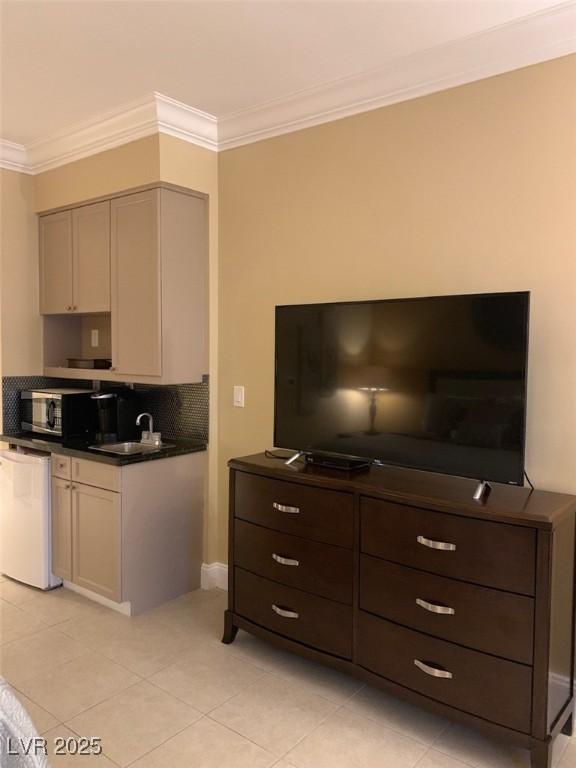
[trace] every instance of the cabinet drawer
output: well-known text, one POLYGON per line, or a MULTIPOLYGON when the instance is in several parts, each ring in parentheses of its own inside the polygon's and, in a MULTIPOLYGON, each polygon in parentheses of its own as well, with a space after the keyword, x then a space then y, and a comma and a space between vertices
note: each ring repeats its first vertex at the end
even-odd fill
POLYGON ((235 513, 236 517, 276 530, 327 543, 351 548, 353 541, 353 498, 351 494, 315 488, 296 483, 286 482, 242 472, 235 472, 235 513))
POLYGON ((315 648, 340 657, 350 658, 352 646, 352 608, 347 606, 279 584, 252 574, 240 568, 235 568, 235 612, 272 631, 315 648))
POLYGON ((361 501, 361 549, 365 553, 441 575, 527 595, 533 595, 535 586, 535 558, 536 532, 532 529, 436 512, 424 509, 382 501, 364 497, 361 501))
POLYGON ((358 630, 358 663, 372 671, 421 694, 477 716, 525 733, 530 733, 532 671, 530 667, 499 659, 412 631, 360 611, 358 630), (450 675, 450 678, 433 676, 434 671, 450 675))
POLYGON ((267 529, 238 519, 235 523, 235 535, 234 558, 235 564, 247 570, 272 580, 343 603, 352 604, 352 551, 338 547, 267 529))
POLYGON ((120 491, 121 486, 120 481, 120 467, 108 464, 81 459, 73 458, 71 463, 72 465, 72 480, 81 483, 117 492, 120 491))
POLYGON ((533 619, 534 602, 532 598, 508 593, 437 576, 368 556, 362 554, 360 569, 360 608, 411 628, 482 651, 527 664, 532 664, 533 648, 533 619))
POLYGON ((71 461, 70 457, 57 454, 51 454, 51 473, 53 477, 57 477, 63 479, 71 479, 71 461))

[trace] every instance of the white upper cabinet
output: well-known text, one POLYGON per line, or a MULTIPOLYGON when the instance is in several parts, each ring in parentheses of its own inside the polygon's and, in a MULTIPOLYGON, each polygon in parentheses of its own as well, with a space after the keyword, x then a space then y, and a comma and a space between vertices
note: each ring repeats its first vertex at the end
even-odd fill
POLYGON ((84 313, 110 312, 110 203, 106 201, 101 203, 86 206, 72 210, 73 274, 73 311, 84 313))
POLYGON ((72 293, 72 211, 65 211, 41 217, 40 222, 39 242, 40 250, 40 314, 61 314, 72 311, 73 302, 72 293))
POLYGON ((110 203, 107 201, 40 217, 40 314, 95 313, 110 311, 110 203))
POLYGON ((100 322, 94 316, 99 314, 104 328, 110 330, 109 351, 102 356, 112 358, 112 369, 98 370, 98 379, 173 384, 199 381, 207 371, 207 252, 207 202, 204 197, 165 186, 115 196, 113 199, 41 217, 41 313, 48 315, 68 315, 62 318, 46 318, 44 332, 45 374, 70 378, 85 377, 86 371, 66 368, 68 358, 97 356, 89 341, 100 322))

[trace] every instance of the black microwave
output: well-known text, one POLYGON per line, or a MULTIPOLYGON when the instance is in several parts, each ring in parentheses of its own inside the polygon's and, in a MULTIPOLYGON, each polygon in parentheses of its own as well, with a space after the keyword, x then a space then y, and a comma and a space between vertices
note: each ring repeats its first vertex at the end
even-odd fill
POLYGON ((96 410, 91 396, 92 390, 80 389, 56 388, 52 389, 41 389, 21 392, 21 429, 26 432, 36 433, 63 439, 78 437, 93 437, 96 430, 96 410))

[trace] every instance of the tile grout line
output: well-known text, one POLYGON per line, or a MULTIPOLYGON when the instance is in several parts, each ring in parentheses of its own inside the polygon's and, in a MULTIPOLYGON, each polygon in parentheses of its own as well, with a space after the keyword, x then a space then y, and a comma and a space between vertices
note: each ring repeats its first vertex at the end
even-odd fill
MULTIPOLYGON (((356 713, 350 710, 349 710, 352 715, 365 718, 371 722, 381 727, 388 729, 396 734, 413 740, 429 748, 433 748, 434 745, 451 725, 448 721, 437 735, 433 737, 431 742, 428 743, 420 740, 421 739, 410 733, 400 730, 392 724, 388 722, 384 724, 378 720, 374 719, 369 715, 356 713)), ((351 700, 350 698, 343 706, 347 708, 351 700)), ((358 694, 354 694, 353 698, 358 694)))
MULTIPOLYGON (((209 714, 225 704, 238 695, 242 693, 245 688, 262 679, 267 673, 263 673, 261 669, 256 667, 261 673, 260 675, 241 689, 233 693, 224 700, 212 707, 207 712, 197 711, 201 712, 202 716, 208 716, 209 714)), ((170 695, 188 706, 195 708, 194 705, 190 704, 179 696, 164 688, 152 680, 152 677, 168 668, 163 668, 144 680, 162 691, 170 695)), ((177 665, 169 665, 173 667, 177 665)))
MULTIPOLYGON (((67 720, 60 720, 60 718, 45 707, 45 705, 41 704, 30 695, 19 688, 8 680, 9 684, 17 690, 28 699, 55 718, 62 724, 68 727, 67 723, 72 719, 107 701, 122 692, 146 680, 141 676, 124 666, 110 659, 103 654, 92 648, 87 645, 85 653, 61 663, 52 668, 52 671, 56 671, 87 654, 92 654, 98 656, 103 660, 121 668, 126 672, 139 678, 138 680, 118 690, 96 703, 80 711, 67 720)), ((66 636, 82 645, 82 644, 67 635, 66 636)), ((39 675, 34 675, 31 679, 39 675)))
MULTIPOLYGON (((176 736, 203 718, 200 712, 200 716, 197 719, 185 726, 157 745, 123 766, 119 764, 107 755, 103 749, 104 754, 116 765, 120 768, 127 768, 135 762, 164 744, 172 738, 176 736)), ((100 702, 91 706, 74 716, 71 720, 88 712, 115 697, 115 696, 136 686, 143 682, 148 682, 141 678, 140 680, 115 693, 111 696, 100 702)), ((76 735, 81 738, 82 734, 79 733, 71 726, 70 721, 64 721, 62 724, 70 730, 76 735)), ((193 709, 195 709, 190 705, 186 705, 193 709)))
POLYGON ((430 746, 429 746, 424 753, 416 762, 412 768, 417 768, 421 765, 428 754, 432 751, 432 747, 430 746))
MULTIPOLYGON (((255 741, 250 737, 233 728, 230 724, 224 723, 212 716, 216 709, 235 698, 243 692, 241 691, 233 696, 221 705, 220 704, 204 716, 217 724, 229 730, 245 739, 261 749, 275 756, 270 750, 255 741)), ((311 731, 303 736, 291 747, 279 756, 276 762, 283 760, 287 754, 305 738, 309 735, 325 722, 325 720, 341 708, 342 705, 338 705, 334 702, 330 701, 336 708, 326 715, 317 725, 313 727, 311 731)), ((270 677, 276 677, 282 680, 282 682, 287 682, 272 673, 265 673, 270 677)), ((272 767, 277 763, 273 763, 272 767)), ((262 680, 262 677, 257 680, 262 680)))
POLYGON ((317 731, 320 727, 324 725, 330 717, 332 717, 340 712, 340 710, 344 708, 345 704, 344 702, 337 706, 333 711, 329 713, 324 717, 321 720, 316 726, 312 728, 310 732, 301 737, 293 746, 282 755, 280 759, 286 759, 293 750, 307 738, 317 731))
POLYGON ((207 716, 200 713, 200 717, 195 720, 173 734, 163 741, 158 744, 154 747, 138 757, 123 766, 123 768, 130 768, 128 767, 148 755, 152 752, 161 747, 165 744, 172 739, 176 737, 188 729, 193 727, 203 719, 208 719, 207 716))

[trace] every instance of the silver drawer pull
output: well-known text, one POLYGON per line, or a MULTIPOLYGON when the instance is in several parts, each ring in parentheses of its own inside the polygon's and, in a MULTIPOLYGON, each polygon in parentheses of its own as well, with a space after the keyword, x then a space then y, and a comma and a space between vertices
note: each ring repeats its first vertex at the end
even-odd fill
POLYGON ((446 551, 456 551, 456 546, 455 544, 432 540, 419 535, 417 538, 417 542, 422 545, 432 549, 446 551))
POLYGON ((273 560, 282 565, 289 566, 298 567, 300 563, 297 559, 286 558, 275 553, 273 553, 272 556, 273 560))
POLYGON ((453 674, 450 672, 441 668, 437 668, 415 658, 414 662, 415 666, 428 675, 436 678, 451 679, 453 678, 453 674))
POLYGON ((273 502, 273 508, 281 512, 292 514, 300 514, 300 508, 292 506, 281 504, 277 502, 273 502))
POLYGON ((438 604, 431 603, 421 598, 416 598, 416 604, 420 607, 432 613, 438 614, 449 615, 454 615, 456 610, 450 607, 438 604))
POLYGON ((283 618, 298 619, 300 615, 296 612, 290 610, 284 609, 272 603, 272 608, 275 613, 283 618))

